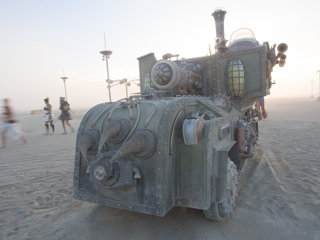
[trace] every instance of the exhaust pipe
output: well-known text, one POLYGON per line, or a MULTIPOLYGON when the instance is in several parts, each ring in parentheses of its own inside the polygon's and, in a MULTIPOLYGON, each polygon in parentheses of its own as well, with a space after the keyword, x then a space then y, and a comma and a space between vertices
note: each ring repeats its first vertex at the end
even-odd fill
POLYGON ((228 49, 226 46, 226 44, 227 40, 225 39, 224 30, 224 22, 225 14, 227 13, 226 11, 221 9, 216 9, 212 14, 213 18, 214 17, 216 28, 216 37, 215 44, 218 53, 226 52, 228 49))
POLYGON ((152 131, 148 130, 140 130, 136 132, 135 132, 128 141, 124 143, 118 151, 113 156, 111 160, 112 161, 124 155, 129 153, 133 153, 136 157, 142 159, 146 159, 152 156, 154 153, 156 149, 156 137, 154 133, 152 131))
POLYGON ((117 136, 120 133, 121 129, 121 125, 120 121, 116 120, 109 122, 106 126, 103 131, 100 139, 99 144, 98 152, 100 152, 102 148, 105 143, 109 138, 113 138, 117 136))
POLYGON ((129 139, 129 140, 122 145, 122 146, 116 153, 112 158, 111 161, 112 161, 126 154, 131 153, 140 153, 144 152, 144 151, 148 145, 147 138, 142 134, 137 134, 133 136, 129 139))

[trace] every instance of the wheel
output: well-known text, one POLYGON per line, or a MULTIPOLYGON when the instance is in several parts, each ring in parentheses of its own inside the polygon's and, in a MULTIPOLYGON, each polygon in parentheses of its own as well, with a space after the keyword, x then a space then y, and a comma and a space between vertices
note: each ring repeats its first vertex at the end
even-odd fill
POLYGON ((237 176, 238 174, 236 169, 236 165, 229 159, 228 158, 227 175, 227 192, 228 194, 227 199, 220 203, 215 203, 217 202, 212 203, 209 209, 204 211, 205 216, 210 219, 214 220, 219 221, 223 220, 229 217, 233 212, 233 210, 235 206, 235 201, 237 194, 237 176))

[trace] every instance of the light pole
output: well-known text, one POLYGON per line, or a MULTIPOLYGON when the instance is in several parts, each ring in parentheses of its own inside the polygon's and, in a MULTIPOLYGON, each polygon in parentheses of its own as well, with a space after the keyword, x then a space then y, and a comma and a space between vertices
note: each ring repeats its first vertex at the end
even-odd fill
POLYGON ((107 80, 109 92, 109 99, 110 103, 112 101, 111 98, 111 89, 110 91, 111 86, 110 85, 111 81, 109 77, 109 70, 108 63, 108 59, 112 53, 112 51, 108 50, 104 50, 106 51, 100 51, 100 52, 103 56, 103 61, 106 57, 106 61, 107 75, 107 80))
POLYGON ((311 98, 315 97, 313 95, 313 82, 315 81, 311 81, 311 98))
POLYGON ((317 100, 319 103, 320 101, 320 70, 319 70, 315 73, 319 73, 319 96, 317 100))
POLYGON ((66 79, 67 81, 68 77, 61 77, 61 79, 62 79, 64 83, 65 93, 66 100, 67 102, 67 97, 66 84, 66 79))

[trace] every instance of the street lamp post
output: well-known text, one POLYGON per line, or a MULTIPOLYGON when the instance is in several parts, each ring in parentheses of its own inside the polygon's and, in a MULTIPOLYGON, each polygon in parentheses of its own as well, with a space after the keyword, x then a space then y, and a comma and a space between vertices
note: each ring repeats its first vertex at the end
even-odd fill
POLYGON ((317 100, 319 103, 320 101, 320 70, 318 70, 317 73, 319 73, 319 96, 317 100))
POLYGON ((107 76, 108 89, 109 93, 109 99, 110 103, 112 101, 111 98, 111 84, 110 86, 111 81, 109 77, 109 73, 108 60, 109 56, 113 53, 111 52, 113 51, 107 50, 103 51, 100 51, 100 52, 103 56, 103 60, 106 59, 106 62, 107 76))
POLYGON ((68 77, 61 77, 61 79, 62 79, 64 83, 65 93, 66 100, 67 102, 67 97, 66 84, 66 79, 67 81, 68 77))

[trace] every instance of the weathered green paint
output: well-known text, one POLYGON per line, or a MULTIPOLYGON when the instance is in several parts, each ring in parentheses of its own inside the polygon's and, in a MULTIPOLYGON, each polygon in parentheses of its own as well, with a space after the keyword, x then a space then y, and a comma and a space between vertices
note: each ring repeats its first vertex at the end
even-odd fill
MULTIPOLYGON (((90 109, 83 119, 78 130, 75 156, 74 183, 75 198, 84 201, 163 217, 173 206, 181 206, 205 210, 206 216, 211 216, 210 212, 213 204, 218 204, 225 213, 212 219, 219 219, 229 215, 228 211, 233 210, 233 202, 228 202, 232 197, 232 190, 237 186, 227 178, 236 179, 236 174, 230 175, 230 164, 241 168, 239 158, 250 157, 256 142, 258 123, 254 120, 258 113, 252 110, 254 102, 259 98, 270 93, 271 78, 267 79, 267 65, 271 60, 274 67, 276 56, 274 50, 270 49, 268 43, 256 44, 252 47, 244 47, 236 50, 225 47, 225 38, 220 44, 217 53, 210 56, 174 61, 177 79, 170 79, 166 72, 154 67, 159 63, 152 52, 139 58, 141 94, 117 102, 100 104, 90 109), (108 140, 100 153, 84 156, 80 153, 78 141, 86 131, 93 129, 101 135, 110 120, 116 121, 121 118, 129 122, 130 127, 129 134, 123 142, 115 144, 108 140), (122 146, 132 146, 132 136, 139 131, 152 133, 156 140, 154 144, 147 142, 143 134, 136 139, 137 149, 133 146, 132 151, 112 161, 122 164, 120 174, 126 174, 127 182, 116 182, 114 186, 108 187, 98 182, 93 167, 100 163, 100 169, 107 169, 108 175, 103 175, 104 179, 112 179, 116 173, 108 164, 122 146), (230 58, 240 58, 245 70, 245 89, 241 97, 230 97, 227 87, 226 67, 230 58), (144 87, 146 74, 154 76, 168 77, 168 82, 173 81, 181 88, 174 88, 173 83, 169 89, 164 86, 161 90, 169 90, 170 96, 164 98, 161 91, 144 87), (145 152, 151 155, 145 159, 138 156, 145 152), (100 156, 111 156, 100 162, 96 159, 100 156), (182 96, 173 89, 190 93, 182 96), (244 150, 240 148, 244 144, 244 150)), ((162 63, 169 60, 161 60, 162 63)))

